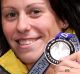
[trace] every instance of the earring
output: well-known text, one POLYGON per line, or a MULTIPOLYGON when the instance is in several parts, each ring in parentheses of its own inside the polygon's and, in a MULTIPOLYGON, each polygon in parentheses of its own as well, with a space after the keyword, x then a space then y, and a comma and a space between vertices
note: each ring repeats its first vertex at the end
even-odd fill
POLYGON ((63 28, 66 29, 68 26, 68 24, 63 24, 63 28))

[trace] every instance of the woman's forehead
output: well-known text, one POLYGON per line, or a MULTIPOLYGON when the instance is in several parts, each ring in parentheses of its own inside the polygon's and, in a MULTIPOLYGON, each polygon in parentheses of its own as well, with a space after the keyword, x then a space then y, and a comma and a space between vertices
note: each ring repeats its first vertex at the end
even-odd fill
POLYGON ((5 4, 12 4, 10 5, 15 4, 24 4, 22 5, 26 4, 37 3, 47 3, 49 1, 47 0, 2 0, 2 3, 5 4))
POLYGON ((3 0, 2 3, 2 8, 7 7, 22 8, 35 5, 37 4, 38 5, 44 5, 50 8, 49 6, 51 5, 49 4, 48 0, 3 0))

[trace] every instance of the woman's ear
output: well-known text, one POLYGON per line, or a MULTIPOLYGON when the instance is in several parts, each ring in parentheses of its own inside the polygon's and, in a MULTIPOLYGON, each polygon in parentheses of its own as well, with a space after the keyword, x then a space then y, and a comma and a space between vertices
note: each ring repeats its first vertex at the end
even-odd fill
POLYGON ((62 29, 67 29, 69 26, 68 22, 65 20, 63 21, 61 21, 61 25, 60 25, 62 29))

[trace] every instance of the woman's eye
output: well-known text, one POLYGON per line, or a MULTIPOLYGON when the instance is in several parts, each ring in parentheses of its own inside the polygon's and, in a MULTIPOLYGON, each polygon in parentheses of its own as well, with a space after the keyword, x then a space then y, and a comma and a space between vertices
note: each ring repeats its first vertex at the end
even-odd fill
POLYGON ((34 9, 33 12, 35 14, 37 14, 41 11, 38 9, 34 9))
POLYGON ((29 14, 30 14, 31 17, 36 18, 40 16, 41 14, 41 10, 39 9, 32 9, 29 14))
POLYGON ((6 20, 10 21, 14 21, 17 17, 17 13, 13 11, 9 11, 11 12, 6 13, 4 16, 6 20))

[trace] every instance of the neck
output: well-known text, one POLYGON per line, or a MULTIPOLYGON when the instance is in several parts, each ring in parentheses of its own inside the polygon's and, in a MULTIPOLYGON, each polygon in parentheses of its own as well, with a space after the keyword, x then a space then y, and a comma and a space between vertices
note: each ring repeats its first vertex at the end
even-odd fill
POLYGON ((30 70, 32 68, 33 64, 34 63, 30 64, 32 63, 28 64, 27 65, 28 70, 30 70))

